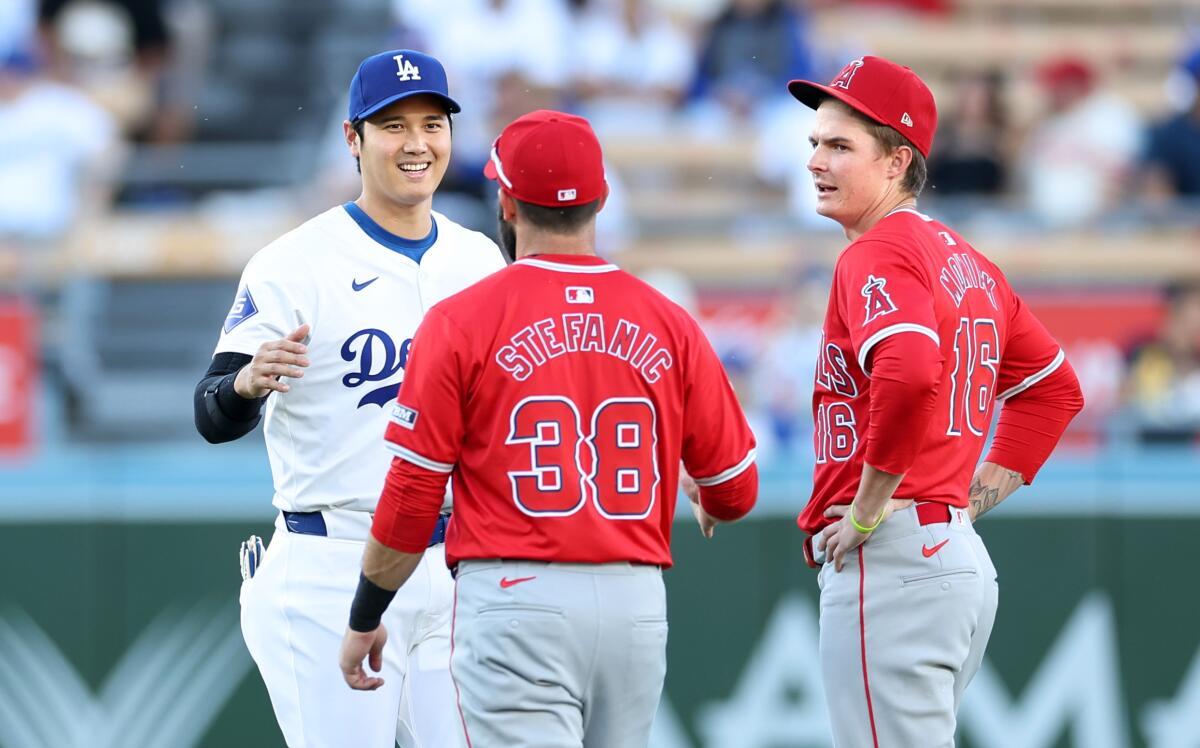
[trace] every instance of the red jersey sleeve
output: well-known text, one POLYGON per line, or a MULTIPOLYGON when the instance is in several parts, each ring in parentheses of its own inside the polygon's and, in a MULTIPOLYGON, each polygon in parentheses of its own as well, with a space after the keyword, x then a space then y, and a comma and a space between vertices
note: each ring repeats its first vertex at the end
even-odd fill
POLYGON ((1026 483, 1031 483, 1061 437, 1070 421, 1083 408, 1083 399, 1078 380, 1059 345, 1018 296, 1013 292, 1007 346, 1003 353, 997 384, 997 400, 1004 402, 987 461, 1020 472, 1026 483))
POLYGON ((385 435, 388 447, 397 456, 420 467, 437 472, 451 473, 458 460, 464 431, 462 362, 467 353, 465 337, 452 321, 434 307, 427 314, 415 334, 404 379, 392 411, 385 435))
POLYGON ((1018 394, 1053 373, 1065 361, 1065 355, 1057 342, 1016 293, 1011 293, 1011 299, 1007 343, 1003 351, 997 381, 997 400, 1003 400, 1018 394))
POLYGON ((449 476, 458 460, 463 434, 461 362, 465 351, 464 337, 454 324, 435 307, 428 313, 416 332, 403 382, 385 433, 386 444, 396 457, 389 472, 372 522, 372 535, 381 543, 396 550, 413 553, 423 551, 435 525, 449 476))
POLYGON ((728 520, 742 516, 748 512, 756 500, 757 480, 739 480, 739 491, 727 492, 705 490, 733 480, 754 469, 756 442, 731 384, 716 354, 698 326, 694 326, 691 363, 686 379, 683 404, 682 459, 685 467, 701 489, 703 505, 713 508, 709 513, 728 520))
POLYGON ((862 370, 870 375, 869 356, 872 348, 881 340, 900 333, 914 333, 927 337, 940 347, 934 306, 933 293, 926 274, 899 248, 888 242, 867 240, 855 243, 840 257, 835 273, 834 289, 835 301, 849 331, 855 355, 862 370))

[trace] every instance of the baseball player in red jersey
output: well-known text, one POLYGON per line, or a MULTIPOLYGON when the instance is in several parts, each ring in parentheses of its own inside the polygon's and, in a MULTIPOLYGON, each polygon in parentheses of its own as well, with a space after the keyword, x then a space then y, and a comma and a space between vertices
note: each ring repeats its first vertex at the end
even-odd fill
POLYGON ((454 476, 455 511, 446 536, 447 564, 457 570, 451 665, 467 739, 472 746, 646 746, 665 676, 666 608, 660 569, 671 565, 669 542, 681 463, 698 485, 701 528, 744 516, 757 494, 754 439, 719 360, 694 320, 676 304, 593 253, 595 218, 607 195, 600 145, 585 119, 542 110, 513 121, 497 139, 486 174, 499 182, 502 230, 516 263, 432 308, 416 335, 409 366, 385 437, 395 456, 377 512, 340 660, 351 687, 371 689, 381 682, 363 669, 364 656, 376 667, 386 636, 379 617, 425 550, 449 476, 454 476))
POLYGON ((915 209, 938 116, 932 92, 909 68, 869 55, 849 63, 829 85, 793 80, 788 90, 816 112, 809 167, 818 192, 818 212, 841 223, 851 243, 838 258, 819 351, 814 396, 816 462, 813 493, 799 520, 812 566, 820 563, 820 656, 835 746, 928 748, 954 745, 956 712, 964 689, 978 668, 995 618, 998 590, 995 570, 972 522, 1035 476, 1082 403, 1078 382, 1061 349, 1008 284, 1001 271, 957 233, 915 209), (992 447, 985 461, 977 467, 997 400, 1003 403, 992 447))

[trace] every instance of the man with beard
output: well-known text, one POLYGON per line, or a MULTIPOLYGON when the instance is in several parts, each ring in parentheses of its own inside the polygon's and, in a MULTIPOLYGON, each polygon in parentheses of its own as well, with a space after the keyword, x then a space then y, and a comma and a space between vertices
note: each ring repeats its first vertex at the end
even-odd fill
POLYGON ((707 536, 716 522, 737 520, 751 509, 757 494, 754 439, 720 362, 693 318, 652 288, 594 254, 595 217, 608 197, 600 146, 587 120, 560 112, 536 111, 512 122, 495 142, 485 174, 498 182, 504 240, 516 263, 431 309, 415 337, 410 365, 386 433, 387 444, 395 456, 375 517, 341 655, 342 672, 351 688, 372 690, 382 683, 363 669, 364 657, 376 671, 388 634, 380 619, 399 586, 403 595, 435 523, 447 477, 454 478, 455 514, 447 532, 446 561, 457 573, 452 665, 466 736, 474 746, 558 745, 646 746, 665 676, 666 608, 661 569, 671 564, 669 542, 681 463, 699 486, 692 508, 707 536))

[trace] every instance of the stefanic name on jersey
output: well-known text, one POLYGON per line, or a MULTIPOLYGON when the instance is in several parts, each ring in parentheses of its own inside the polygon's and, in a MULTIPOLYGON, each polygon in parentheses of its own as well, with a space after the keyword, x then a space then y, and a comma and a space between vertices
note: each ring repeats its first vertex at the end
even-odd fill
POLYGON ((621 318, 614 323, 600 313, 566 313, 545 318, 523 328, 510 338, 510 344, 502 346, 496 353, 495 361, 517 381, 525 381, 537 368, 562 355, 595 352, 615 357, 629 364, 650 384, 657 382, 665 371, 670 369, 673 363, 671 353, 664 347, 659 345, 659 336, 644 330, 637 323, 621 318))

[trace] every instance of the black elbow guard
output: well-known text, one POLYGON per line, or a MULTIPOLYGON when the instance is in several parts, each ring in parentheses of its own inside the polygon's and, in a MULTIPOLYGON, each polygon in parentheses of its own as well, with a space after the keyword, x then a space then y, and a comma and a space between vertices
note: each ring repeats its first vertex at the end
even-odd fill
POLYGON ((266 398, 246 399, 238 395, 234 389, 237 371, 220 376, 210 376, 201 381, 197 388, 194 411, 197 430, 211 443, 221 443, 239 438, 255 428, 261 417, 261 407, 266 398))

